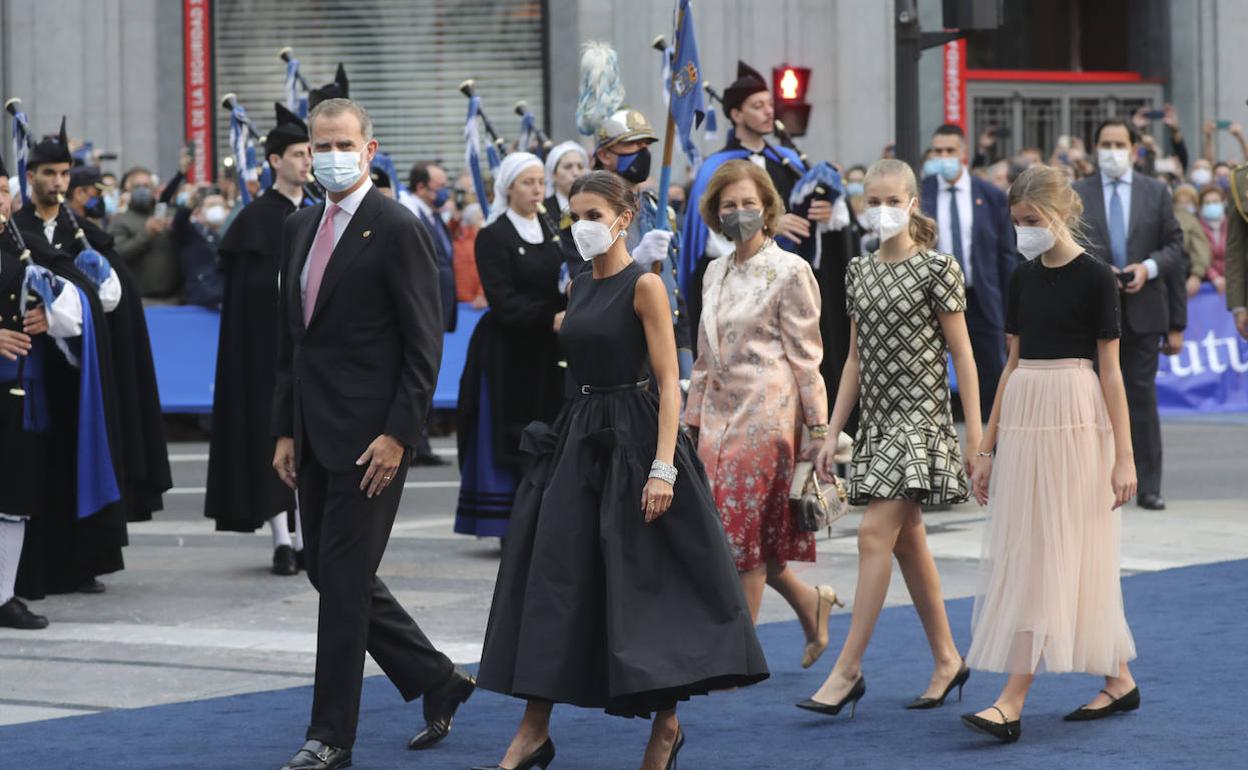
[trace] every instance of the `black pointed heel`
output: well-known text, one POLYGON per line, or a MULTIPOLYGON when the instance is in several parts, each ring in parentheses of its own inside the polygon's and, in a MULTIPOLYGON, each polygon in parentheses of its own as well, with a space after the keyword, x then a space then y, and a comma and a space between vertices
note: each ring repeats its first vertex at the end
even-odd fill
POLYGON ((962 702, 962 691, 970 675, 970 670, 963 661, 961 668, 939 698, 918 697, 905 707, 909 709, 916 710, 932 709, 943 706, 947 698, 956 686, 958 693, 958 701, 962 702))
POLYGON ((1096 709, 1089 708, 1085 705, 1063 717, 1063 721, 1071 722, 1092 721, 1101 719, 1119 713, 1125 713, 1139 709, 1141 700, 1138 686, 1118 699, 1106 690, 1099 691, 1111 698, 1111 703, 1104 707, 1096 709))
POLYGON ((856 714, 856 707, 858 702, 866 693, 865 677, 860 675, 847 695, 837 704, 826 704, 810 698, 794 705, 798 708, 830 716, 838 715, 846 705, 851 705, 851 720, 856 714))
POLYGON ((972 730, 990 736, 1004 743, 1013 743, 1018 741, 1021 736, 1021 719, 1009 721, 1004 712, 995 705, 991 707, 998 712, 1005 721, 998 723, 980 717, 976 714, 963 714, 961 720, 972 730))
POLYGON ((552 740, 548 737, 542 745, 513 768, 505 768, 500 765, 474 767, 472 770, 533 770, 537 768, 544 770, 552 763, 556 755, 555 747, 552 740))

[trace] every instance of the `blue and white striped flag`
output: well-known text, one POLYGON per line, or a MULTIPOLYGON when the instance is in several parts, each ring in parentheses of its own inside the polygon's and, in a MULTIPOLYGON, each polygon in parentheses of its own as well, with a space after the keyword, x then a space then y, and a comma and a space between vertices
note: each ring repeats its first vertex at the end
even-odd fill
MULTIPOLYGON (((465 165, 469 169, 477 199, 484 217, 489 218, 489 206, 486 191, 486 187, 480 165, 480 135, 477 118, 480 104, 480 98, 472 95, 469 99, 467 116, 464 132, 465 146, 465 165)), ((496 159, 497 155, 491 145, 490 153, 496 159)), ((491 161, 491 168, 497 168, 497 164, 491 161)))
POLYGON ((251 195, 246 182, 255 171, 255 150, 248 129, 248 119, 245 109, 236 101, 231 113, 230 128, 230 134, 232 153, 234 157, 240 197, 244 205, 250 203, 251 195))
POLYGON ((23 205, 30 204, 30 199, 27 184, 27 177, 26 172, 29 152, 32 140, 26 115, 16 108, 13 113, 13 134, 12 138, 13 152, 23 205))
POLYGON ((287 108, 306 121, 308 110, 308 92, 300 86, 299 68, 300 62, 292 56, 287 63, 285 85, 287 108))

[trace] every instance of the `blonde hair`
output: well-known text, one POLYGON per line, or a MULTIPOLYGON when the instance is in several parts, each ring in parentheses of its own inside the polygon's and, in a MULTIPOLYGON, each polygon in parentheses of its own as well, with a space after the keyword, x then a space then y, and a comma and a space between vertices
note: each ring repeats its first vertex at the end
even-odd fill
POLYGON ((720 198, 727 187, 737 182, 748 179, 754 183, 763 207, 764 232, 768 235, 774 234, 781 216, 785 213, 784 203, 766 171, 749 161, 739 159, 726 162, 713 174, 699 203, 699 211, 708 228, 718 235, 722 235, 719 212, 720 198))
POLYGON ((876 160, 867 170, 864 180, 864 189, 877 179, 885 177, 900 177, 913 201, 910 209, 909 232, 910 237, 921 249, 926 250, 934 248, 937 242, 937 223, 922 212, 919 205, 919 194, 917 180, 912 168, 903 161, 891 158, 876 160))
POLYGON ((1008 201, 1010 208, 1023 202, 1031 206, 1052 222, 1064 224, 1077 242, 1085 246, 1083 214, 1084 208, 1082 200, 1072 187, 1069 180, 1061 170, 1050 166, 1036 164, 1023 171, 1010 187, 1008 201))

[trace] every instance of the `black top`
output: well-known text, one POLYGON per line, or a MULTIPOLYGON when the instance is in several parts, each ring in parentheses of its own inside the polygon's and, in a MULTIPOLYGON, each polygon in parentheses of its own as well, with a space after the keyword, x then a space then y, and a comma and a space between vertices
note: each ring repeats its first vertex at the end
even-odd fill
POLYGON ((1005 331, 1020 338, 1020 358, 1027 359, 1096 358, 1098 340, 1121 337, 1119 289, 1114 273, 1108 265, 1084 252, 1066 265, 1056 268, 1046 267, 1038 257, 1018 267, 1012 276, 1007 304, 1005 331))
POLYGON ((646 377, 649 369, 649 352, 643 325, 634 308, 635 284, 646 271, 634 262, 614 275, 596 280, 589 270, 574 279, 566 316, 558 333, 575 385, 612 386, 634 383, 646 377))

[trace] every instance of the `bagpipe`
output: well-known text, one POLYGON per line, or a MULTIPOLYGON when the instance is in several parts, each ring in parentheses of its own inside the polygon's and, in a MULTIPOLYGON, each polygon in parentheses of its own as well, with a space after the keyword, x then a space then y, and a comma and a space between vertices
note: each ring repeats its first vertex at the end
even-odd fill
MULTIPOLYGON (((475 92, 475 79, 469 79, 462 82, 457 90, 470 100, 469 122, 478 117, 490 138, 491 146, 499 161, 508 154, 506 141, 498 133, 482 108, 480 98, 475 92)), ((540 144, 547 150, 553 145, 544 131, 537 127, 535 119, 524 101, 515 104, 515 111, 522 119, 522 132, 527 124, 536 136, 540 144)), ((546 235, 552 242, 559 243, 563 240, 559 228, 551 218, 543 202, 539 202, 537 208, 539 221, 546 235)), ((479 162, 472 146, 468 150, 468 162, 475 183, 481 179, 479 162)), ((488 204, 482 196, 485 187, 481 183, 478 187, 478 196, 483 212, 488 211, 488 204)), ((491 162, 492 171, 497 173, 497 164, 491 162)), ((472 138, 467 138, 471 132, 465 131, 467 140, 472 143, 472 138)), ((526 147, 520 146, 521 151, 527 151, 526 147)))
POLYGON ((553 146, 553 142, 537 123, 536 118, 528 108, 526 102, 522 100, 515 104, 514 111, 521 119, 521 130, 517 143, 518 149, 525 151, 530 151, 530 147, 534 144, 533 139, 536 139, 537 150, 536 154, 544 160, 553 146))
POLYGON ((58 193, 57 198, 59 204, 58 218, 64 218, 73 231, 73 238, 80 245, 80 250, 74 259, 75 267, 83 273, 91 282, 94 287, 98 289, 109 276, 112 271, 111 265, 107 258, 92 246, 72 209, 66 204, 64 195, 58 193))
POLYGON ((28 158, 32 143, 32 139, 28 122, 25 114, 20 110, 21 98, 9 98, 4 105, 5 110, 11 115, 13 122, 13 136, 12 140, 14 160, 18 179, 21 198, 24 205, 30 202, 26 173, 28 158))
MULTIPOLYGON (((57 293, 57 286, 60 280, 48 269, 33 262, 30 251, 16 225, 0 214, 0 225, 4 225, 4 233, 10 238, 19 254, 19 260, 24 270, 21 292, 19 300, 19 318, 24 318, 26 311, 41 306, 50 307, 57 293)), ((27 356, 22 356, 17 363, 17 374, 15 384, 9 391, 10 395, 20 398, 27 396, 23 386, 27 356)))
POLYGON ((293 112, 299 117, 306 120, 308 111, 308 93, 312 90, 310 85, 303 76, 300 69, 300 62, 293 57, 293 47, 287 46, 279 50, 279 59, 286 64, 286 70, 285 89, 287 93, 287 108, 293 112))

